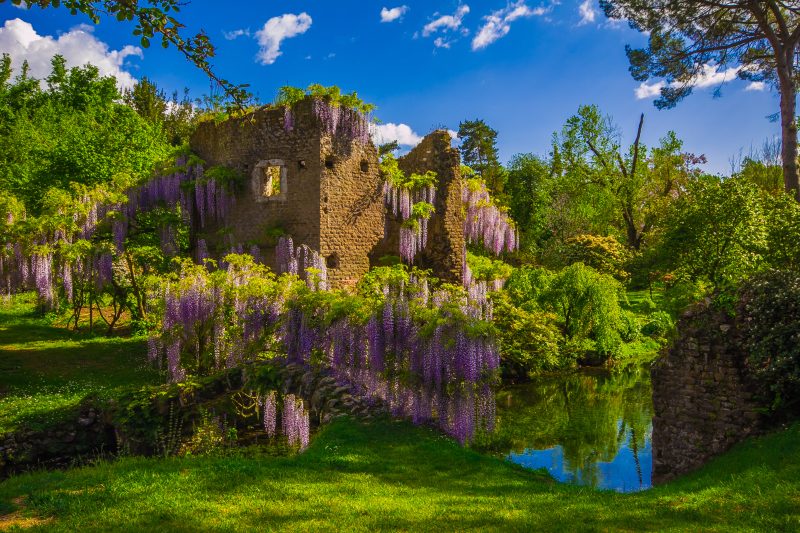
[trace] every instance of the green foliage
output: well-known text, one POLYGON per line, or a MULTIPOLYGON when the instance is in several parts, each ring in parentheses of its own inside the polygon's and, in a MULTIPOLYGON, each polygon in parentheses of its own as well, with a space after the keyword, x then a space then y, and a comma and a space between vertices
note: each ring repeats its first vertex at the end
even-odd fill
POLYGON ((675 203, 669 214, 659 249, 665 270, 675 272, 679 278, 685 278, 693 282, 706 281, 717 287, 737 283, 764 265, 768 246, 769 227, 768 216, 763 194, 753 185, 738 179, 721 180, 709 178, 690 183, 688 192, 675 203))
POLYGON ((571 263, 581 262, 601 273, 610 275, 624 281, 629 275, 624 268, 630 257, 629 251, 612 236, 605 237, 594 235, 578 235, 567 240, 564 247, 565 260, 571 263))
POLYGON ((642 329, 637 316, 633 312, 626 310, 622 310, 620 317, 620 324, 619 333, 622 341, 627 343, 635 341, 639 338, 642 329))
POLYGON ((399 188, 411 190, 415 190, 436 185, 438 181, 437 174, 433 171, 428 171, 423 174, 414 173, 407 175, 399 168, 397 160, 391 153, 387 153, 382 158, 380 164, 380 171, 385 180, 393 186, 399 188))
POLYGON ((581 263, 576 263, 555 274, 548 288, 543 295, 543 302, 557 313, 566 338, 578 342, 591 338, 596 344, 596 348, 599 353, 611 357, 618 351, 621 342, 619 331, 621 324, 621 309, 619 303, 621 286, 613 277, 602 274, 581 263))
POLYGON ((753 277, 742 287, 737 317, 744 328, 745 344, 748 351, 748 365, 765 390, 773 412, 782 416, 800 416, 800 329, 800 274, 796 271, 768 271, 753 277))
POLYGON ((169 147, 161 124, 149 123, 128 106, 118 103, 120 97, 113 77, 100 77, 96 67, 90 66, 65 70, 63 57, 55 56, 47 90, 41 90, 37 81, 19 76, 14 82, 0 84, 0 114, 4 117, 0 131, 0 191, 14 196, 24 204, 29 214, 37 215, 42 211, 44 199, 52 188, 75 193, 79 187, 107 186, 112 188, 149 176, 154 164, 168 155, 169 147))
POLYGON ((515 306, 506 294, 495 298, 494 321, 497 328, 501 362, 506 377, 525 378, 537 373, 572 368, 576 361, 570 357, 563 357, 559 347, 563 342, 563 336, 556 324, 556 316, 537 310, 529 310, 515 306))
POLYGON ((518 154, 513 157, 510 163, 508 171, 508 178, 505 189, 509 209, 509 213, 520 229, 523 249, 540 248, 551 234, 548 221, 551 212, 553 208, 552 203, 551 190, 553 186, 552 172, 548 161, 533 154, 518 154))
POLYGON ((289 86, 282 86, 279 91, 274 103, 278 106, 292 106, 308 97, 323 100, 334 106, 350 109, 366 115, 372 113, 377 107, 373 104, 365 103, 355 92, 343 94, 338 86, 332 86, 328 87, 318 84, 311 84, 305 89, 289 86))
POLYGON ((491 258, 486 256, 476 255, 468 251, 467 254, 467 263, 472 273, 474 279, 483 281, 506 280, 512 275, 513 269, 510 265, 500 260, 491 258))
POLYGON ((540 309, 544 296, 550 285, 553 277, 553 273, 543 268, 539 268, 527 265, 522 266, 522 267, 515 269, 505 284, 505 289, 512 301, 517 306, 524 307, 529 310, 540 309))
POLYGON ((656 311, 647 316, 646 323, 642 326, 641 331, 642 334, 657 340, 664 340, 674 332, 675 324, 671 314, 665 311, 656 311))
POLYGON ((463 121, 459 124, 458 137, 462 140, 460 150, 464 164, 468 166, 482 178, 491 192, 497 197, 503 192, 506 179, 506 171, 499 162, 496 144, 497 140, 497 131, 491 128, 481 119, 463 121))

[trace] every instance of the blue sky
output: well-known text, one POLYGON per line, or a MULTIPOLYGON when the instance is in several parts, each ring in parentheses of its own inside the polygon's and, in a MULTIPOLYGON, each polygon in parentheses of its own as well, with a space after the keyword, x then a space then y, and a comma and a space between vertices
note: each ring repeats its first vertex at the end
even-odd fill
MULTIPOLYGON (((379 106, 376 115, 407 143, 437 127, 456 129, 460 120, 480 118, 499 131, 498 142, 503 162, 520 152, 547 153, 552 133, 582 104, 597 104, 619 124, 626 140, 632 140, 639 113, 645 112, 644 142, 652 145, 670 129, 675 130, 690 152, 707 154, 710 172, 728 172, 730 157, 778 134, 780 126, 766 118, 778 111, 777 91, 735 79, 735 72, 710 66, 703 86, 673 110, 659 111, 651 105, 657 86, 643 87, 628 75, 624 44, 643 45, 646 38, 622 24, 607 21, 594 0, 528 1, 485 0, 460 2, 447 0, 394 2, 295 0, 220 2, 195 0, 184 7, 178 17, 191 33, 203 28, 217 47, 216 72, 235 83, 247 83, 264 102, 272 99, 280 85, 336 84, 379 106), (722 97, 714 98, 715 89, 721 88, 722 97)), ((106 19, 92 29, 84 16, 71 16, 65 9, 16 9, 7 1, 0 5, 0 50, 45 68, 53 53, 63 53, 71 63, 98 62, 103 72, 116 74, 124 84, 146 75, 168 92, 188 87, 194 97, 209 92, 209 81, 174 50, 155 45, 142 50, 129 25, 106 19)))

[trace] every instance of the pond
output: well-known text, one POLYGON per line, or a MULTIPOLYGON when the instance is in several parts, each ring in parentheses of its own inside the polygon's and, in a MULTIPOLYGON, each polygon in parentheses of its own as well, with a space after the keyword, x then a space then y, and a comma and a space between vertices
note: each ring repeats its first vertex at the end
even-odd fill
POLYGON ((506 387, 497 393, 497 428, 487 444, 493 451, 502 453, 511 461, 527 468, 545 469, 558 481, 626 492, 643 490, 651 487, 652 457, 651 444, 653 409, 649 370, 645 368, 636 368, 621 372, 584 371, 560 376, 539 378, 530 383, 506 387))

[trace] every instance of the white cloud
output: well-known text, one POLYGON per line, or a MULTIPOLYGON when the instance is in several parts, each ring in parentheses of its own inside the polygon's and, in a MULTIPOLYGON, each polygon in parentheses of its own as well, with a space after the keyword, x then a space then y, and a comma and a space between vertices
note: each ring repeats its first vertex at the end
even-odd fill
MULTIPOLYGON (((705 88, 721 85, 726 82, 736 78, 742 67, 732 67, 721 71, 717 65, 710 64, 706 64, 702 66, 697 78, 690 86, 697 88, 705 88)), ((652 83, 642 82, 634 91, 637 99, 643 99, 654 98, 660 95, 661 89, 668 85, 662 80, 652 83)), ((763 86, 757 85, 763 82, 752 82, 745 90, 754 91, 763 90, 763 86)), ((683 84, 679 82, 674 82, 669 86, 677 88, 682 86, 683 84)))
POLYGON ((649 84, 646 82, 642 82, 635 90, 635 95, 637 99, 643 99, 654 98, 660 95, 661 88, 663 88, 666 84, 663 80, 655 83, 649 84))
POLYGON ((307 13, 303 12, 298 15, 292 14, 284 14, 270 19, 264 24, 263 28, 254 34, 260 46, 260 49, 256 57, 258 62, 264 65, 273 64, 282 53, 280 47, 283 40, 305 33, 312 26, 312 19, 307 13))
POLYGON ((473 39, 472 44, 473 51, 479 50, 485 48, 494 42, 508 34, 510 30, 510 24, 517 19, 543 15, 549 12, 550 8, 541 7, 531 8, 525 4, 524 0, 518 0, 517 2, 509 3, 505 8, 495 11, 484 17, 485 23, 480 29, 473 39))
POLYGON ((597 12, 594 7, 594 0, 584 0, 584 2, 580 4, 579 9, 580 18, 579 25, 583 25, 593 23, 596 18, 597 12))
POLYGON ((28 62, 31 76, 40 79, 46 78, 51 72, 51 60, 54 55, 60 55, 64 57, 68 68, 91 64, 97 67, 101 76, 115 76, 119 87, 123 89, 130 88, 136 83, 136 79, 128 72, 123 70, 125 59, 131 56, 142 57, 142 50, 134 46, 126 46, 119 50, 110 50, 107 44, 97 39, 92 33, 92 27, 85 25, 78 26, 56 37, 39 35, 30 23, 17 18, 5 21, 4 27, 0 27, 0 54, 6 53, 11 56, 16 73, 24 61, 28 62))
POLYGON ((392 8, 383 7, 380 12, 381 18, 381 22, 384 23, 392 22, 402 17, 409 9, 409 6, 404 5, 392 8))
POLYGON ((453 15, 441 15, 437 13, 434 14, 435 19, 430 22, 423 27, 422 36, 427 37, 434 33, 441 31, 446 32, 452 30, 456 30, 461 26, 463 19, 470 11, 469 5, 460 5, 453 15))
POLYGON ((449 41, 442 37, 437 37, 434 41, 434 45, 438 48, 442 48, 449 49, 453 41, 449 41))
POLYGON ((370 126, 370 132, 374 143, 378 145, 394 141, 397 141, 399 145, 406 146, 416 146, 423 138, 414 132, 409 125, 403 124, 386 123, 384 124, 374 124, 370 126))
POLYGON ((237 29, 229 32, 223 32, 223 35, 226 40, 234 40, 241 36, 245 36, 250 37, 250 29, 237 29))
POLYGON ((746 86, 745 91, 764 91, 766 88, 766 83, 764 82, 758 81, 754 81, 752 82, 746 86))

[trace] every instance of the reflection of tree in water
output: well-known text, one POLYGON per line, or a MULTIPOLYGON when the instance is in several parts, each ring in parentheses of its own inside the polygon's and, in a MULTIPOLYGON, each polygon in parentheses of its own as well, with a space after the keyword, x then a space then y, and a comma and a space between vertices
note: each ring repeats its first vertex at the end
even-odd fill
POLYGON ((599 481, 598 462, 607 462, 613 460, 628 437, 640 482, 642 476, 638 453, 644 447, 653 414, 649 370, 642 368, 612 374, 602 373, 578 373, 565 376, 538 379, 532 383, 503 390, 498 395, 497 431, 486 439, 490 441, 478 445, 505 451, 511 450, 520 453, 527 449, 544 449, 562 445, 565 467, 583 482, 595 484, 599 481))

